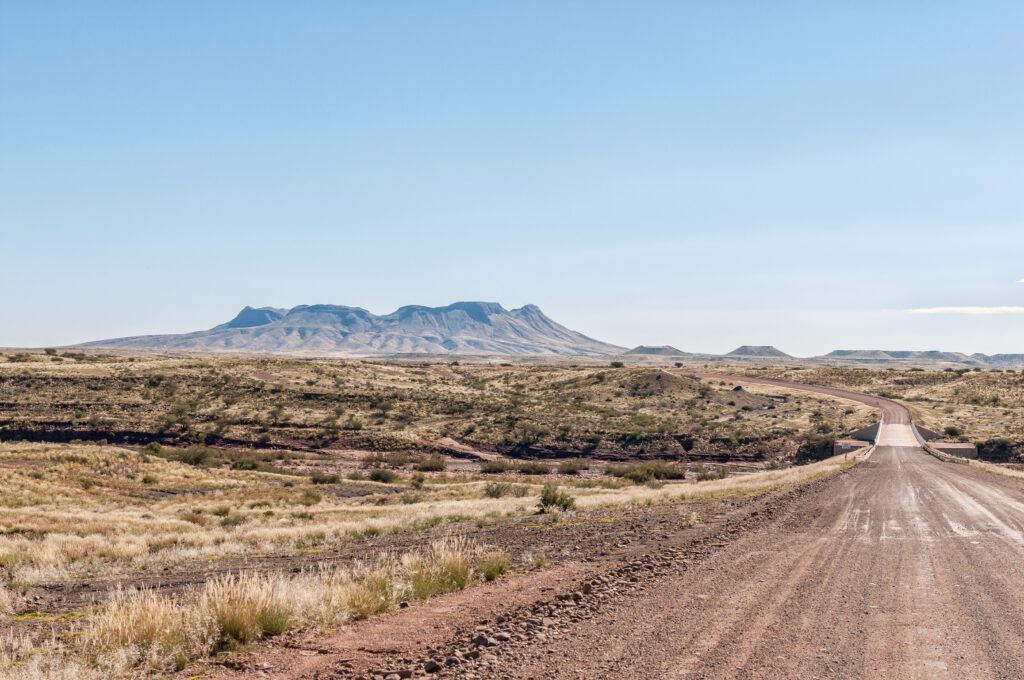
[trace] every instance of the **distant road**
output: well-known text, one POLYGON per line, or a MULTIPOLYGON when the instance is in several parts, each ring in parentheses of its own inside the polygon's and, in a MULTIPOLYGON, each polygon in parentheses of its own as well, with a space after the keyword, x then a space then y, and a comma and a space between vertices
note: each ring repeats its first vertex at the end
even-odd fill
POLYGON ((826 395, 858 402, 877 408, 881 411, 883 424, 896 425, 908 425, 912 422, 909 410, 901 404, 892 400, 881 397, 856 392, 839 388, 828 387, 767 378, 732 375, 723 373, 708 373, 687 371, 685 374, 704 379, 711 379, 728 380, 732 382, 768 385, 793 390, 826 395))

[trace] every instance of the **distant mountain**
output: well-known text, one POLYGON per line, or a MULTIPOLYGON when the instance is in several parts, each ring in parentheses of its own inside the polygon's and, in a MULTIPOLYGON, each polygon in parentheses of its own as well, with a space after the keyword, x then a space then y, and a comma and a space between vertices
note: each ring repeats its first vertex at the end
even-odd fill
POLYGON ((724 356, 733 357, 748 357, 771 358, 783 358, 790 359, 794 357, 785 353, 772 346, 755 346, 743 345, 724 356))
POLYGON ((213 330, 220 330, 236 328, 247 328, 269 324, 282 318, 287 314, 289 310, 268 307, 258 308, 253 308, 246 305, 235 318, 228 322, 215 327, 213 330))
POLYGON ((690 354, 669 345, 659 346, 647 346, 641 345, 623 353, 625 355, 667 356, 689 356, 690 354))
POLYGON ((935 362, 953 362, 968 363, 972 362, 972 358, 965 354, 957 352, 945 352, 933 350, 934 351, 886 351, 885 353, 894 359, 899 360, 919 360, 935 362))
POLYGON ((980 361, 993 368, 1000 368, 1019 367, 1024 366, 1024 354, 998 354, 994 355, 974 354, 970 358, 980 361))
POLYGON ((854 361, 890 361, 893 357, 881 350, 836 350, 826 355, 822 358, 831 359, 840 359, 854 361))
MULTIPOLYGON (((926 351, 863 350, 836 350, 820 358, 826 360, 836 360, 845 363, 886 364, 926 365, 933 364, 952 364, 963 365, 971 367, 988 365, 987 356, 978 354, 971 356, 960 352, 926 351)), ((1018 355, 1000 355, 1010 358, 1009 363, 1013 363, 1018 355)))
POLYGON ((821 357, 816 357, 812 361, 840 365, 884 365, 910 367, 935 368, 939 367, 954 368, 1007 369, 1018 369, 1024 367, 1024 354, 1005 354, 987 355, 980 353, 969 355, 959 352, 927 351, 857 350, 837 350, 821 357))
POLYGON ((214 351, 324 355, 377 356, 400 354, 471 354, 576 356, 619 354, 624 348, 594 340, 553 321, 535 305, 509 310, 494 302, 458 302, 444 307, 405 306, 388 315, 375 315, 362 308, 333 305, 303 305, 288 309, 245 307, 234 319, 208 330, 176 335, 153 335, 113 339, 87 343, 83 346, 96 348, 214 351))

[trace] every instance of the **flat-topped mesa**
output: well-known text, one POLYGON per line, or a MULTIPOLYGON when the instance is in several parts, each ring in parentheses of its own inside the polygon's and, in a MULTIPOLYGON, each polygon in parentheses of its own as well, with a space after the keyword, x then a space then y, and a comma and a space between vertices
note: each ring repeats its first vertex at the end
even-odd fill
POLYGON ((726 356, 737 357, 777 358, 793 358, 792 356, 781 351, 773 346, 760 346, 744 345, 727 354, 726 356))
POLYGON ((664 356, 686 356, 690 354, 669 345, 657 346, 649 346, 641 345, 623 353, 626 355, 664 356))

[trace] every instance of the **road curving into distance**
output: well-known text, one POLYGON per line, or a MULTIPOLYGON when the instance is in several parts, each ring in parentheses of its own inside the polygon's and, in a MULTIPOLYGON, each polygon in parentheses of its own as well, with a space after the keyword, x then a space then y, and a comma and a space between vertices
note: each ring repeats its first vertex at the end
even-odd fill
POLYGON ((879 409, 881 413, 881 423, 889 425, 910 425, 912 421, 910 411, 903 405, 890 399, 843 389, 768 378, 741 376, 718 373, 687 372, 686 374, 698 378, 727 380, 733 382, 766 385, 792 390, 824 395, 861 403, 879 409))
MULTIPOLYGON (((890 400, 838 389, 719 374, 702 374, 697 377, 766 384, 854 400, 882 410, 879 440, 872 456, 842 473, 756 496, 728 499, 704 509, 711 514, 694 523, 695 505, 656 506, 601 528, 601 534, 620 529, 611 541, 596 543, 581 533, 565 535, 565 550, 577 557, 536 573, 525 573, 354 625, 297 657, 285 647, 267 664, 281 680, 390 679, 429 674, 442 679, 736 678, 1005 679, 1024 677, 1024 482, 969 466, 942 462, 918 447, 907 408, 890 400)), ((215 678, 244 677, 227 669, 215 678)), ((576 522, 559 523, 564 531, 576 522)))
POLYGON ((757 678, 1024 678, 1024 484, 963 465, 943 463, 916 445, 906 407, 886 399, 837 389, 709 373, 699 377, 766 384, 830 395, 871 405, 882 409, 882 431, 877 449, 869 461, 799 497, 785 514, 739 536, 703 561, 587 621, 513 671, 505 670, 500 677, 757 678))
POLYGON ((879 436, 876 443, 880 446, 918 447, 918 438, 912 426, 912 415, 907 407, 890 399, 837 388, 799 383, 775 379, 710 373, 691 373, 694 377, 706 379, 727 379, 733 382, 766 385, 792 390, 829 396, 861 403, 879 409, 881 414, 879 436))

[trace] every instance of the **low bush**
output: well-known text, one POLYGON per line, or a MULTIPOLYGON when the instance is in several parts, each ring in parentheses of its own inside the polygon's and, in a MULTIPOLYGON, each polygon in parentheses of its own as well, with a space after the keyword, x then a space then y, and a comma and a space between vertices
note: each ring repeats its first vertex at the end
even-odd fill
POLYGON ((371 481, 390 484, 396 481, 398 477, 394 472, 386 469, 374 469, 369 473, 368 477, 371 481))
POLYGON ((207 464, 211 457, 212 451, 207 447, 200 445, 189 447, 178 454, 178 458, 181 462, 198 467, 207 464))
POLYGON ((498 459, 499 460, 489 460, 481 463, 481 472, 487 474, 500 474, 513 469, 512 464, 507 461, 498 459))
POLYGON ((415 465, 415 470, 422 472, 444 472, 447 468, 447 461, 444 456, 438 455, 432 455, 427 458, 422 460, 415 465))
POLYGON ((573 508, 575 504, 575 500, 570 494, 559 489, 556 485, 550 483, 544 485, 540 498, 539 505, 539 511, 543 513, 553 509, 557 509, 567 511, 573 508))
POLYGON ((608 468, 608 474, 629 480, 637 484, 642 484, 656 480, 676 480, 685 478, 685 469, 678 465, 655 461, 653 462, 637 463, 624 466, 613 466, 608 468))
POLYGON ((544 475, 550 473, 550 468, 548 465, 535 461, 526 461, 515 466, 515 470, 521 474, 530 475, 544 475))
POLYGON ((798 448, 795 458, 796 463, 804 463, 823 460, 832 456, 835 448, 835 438, 831 436, 821 433, 813 433, 804 437, 798 448))
POLYGON ((698 481, 707 481, 727 478, 730 472, 726 466, 704 466, 702 463, 694 466, 692 470, 695 474, 698 481))
POLYGON ((999 462, 1005 462, 1017 457, 1017 450, 1013 441, 1005 438, 996 438, 977 443, 979 458, 990 461, 999 462))
POLYGON ((589 462, 583 459, 576 458, 563 461, 558 465, 558 471, 560 474, 573 475, 577 475, 582 471, 589 469, 589 462))
POLYGON ((513 485, 506 482, 488 482, 484 488, 484 495, 489 498, 500 498, 510 494, 513 492, 513 485))
POLYGON ((312 473, 310 478, 312 483, 320 485, 327 484, 334 484, 340 481, 339 475, 335 474, 330 474, 317 471, 312 473))

